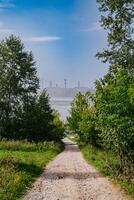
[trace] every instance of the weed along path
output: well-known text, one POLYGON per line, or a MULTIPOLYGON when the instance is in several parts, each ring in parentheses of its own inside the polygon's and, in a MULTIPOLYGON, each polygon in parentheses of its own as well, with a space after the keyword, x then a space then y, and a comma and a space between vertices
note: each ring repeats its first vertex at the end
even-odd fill
POLYGON ((48 165, 41 177, 37 180, 32 189, 31 189, 23 200, 128 200, 129 198, 122 193, 119 188, 117 188, 104 177, 99 173, 91 166, 87 164, 83 157, 78 148, 74 143, 67 139, 65 139, 65 151, 60 154, 50 163, 48 165))

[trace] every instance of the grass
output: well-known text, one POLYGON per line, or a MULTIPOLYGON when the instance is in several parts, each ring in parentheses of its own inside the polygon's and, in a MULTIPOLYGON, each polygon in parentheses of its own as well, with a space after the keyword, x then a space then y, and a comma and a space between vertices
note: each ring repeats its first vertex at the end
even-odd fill
POLYGON ((62 149, 62 145, 51 142, 49 144, 48 142, 35 144, 36 143, 31 143, 24 141, 1 141, 0 144, 0 200, 16 200, 20 198, 21 196, 25 194, 27 189, 32 186, 32 184, 35 180, 42 172, 47 163, 55 157, 62 149))
POLYGON ((102 174, 111 178, 113 182, 119 184, 126 192, 126 193, 132 197, 134 197, 134 182, 129 182, 126 180, 122 178, 119 178, 116 174, 116 168, 118 164, 118 161, 115 155, 111 152, 107 152, 103 150, 101 150, 91 146, 82 146, 80 147, 85 159, 87 160, 87 162, 95 166, 96 169, 102 173, 102 174))

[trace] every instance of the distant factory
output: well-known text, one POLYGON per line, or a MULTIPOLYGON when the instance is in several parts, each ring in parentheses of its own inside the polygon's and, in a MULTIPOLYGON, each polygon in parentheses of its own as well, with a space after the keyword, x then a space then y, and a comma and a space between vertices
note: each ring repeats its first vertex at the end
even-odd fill
POLYGON ((92 88, 84 87, 83 88, 80 84, 80 81, 78 81, 78 85, 76 87, 72 88, 68 88, 67 85, 67 81, 68 80, 64 79, 64 88, 57 85, 57 83, 54 87, 52 81, 50 81, 49 87, 46 88, 48 93, 50 96, 51 97, 67 97, 74 98, 77 93, 79 92, 86 93, 88 91, 94 92, 93 91, 93 89, 92 88))

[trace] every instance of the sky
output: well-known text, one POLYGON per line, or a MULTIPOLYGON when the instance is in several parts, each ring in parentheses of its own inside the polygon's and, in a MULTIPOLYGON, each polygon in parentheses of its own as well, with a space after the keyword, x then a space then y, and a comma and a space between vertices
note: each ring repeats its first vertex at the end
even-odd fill
POLYGON ((12 34, 20 37, 25 45, 26 50, 32 50, 36 63, 38 74, 41 84, 41 88, 49 86, 51 79, 54 87, 57 83, 59 87, 64 87, 64 79, 67 79, 67 87, 76 87, 79 80, 82 86, 94 87, 95 80, 101 78, 107 71, 107 66, 101 63, 102 62, 95 57, 96 52, 103 50, 107 44, 106 32, 101 27, 99 23, 100 18, 100 14, 98 10, 98 5, 95 0, 0 0, 0 40, 12 34))

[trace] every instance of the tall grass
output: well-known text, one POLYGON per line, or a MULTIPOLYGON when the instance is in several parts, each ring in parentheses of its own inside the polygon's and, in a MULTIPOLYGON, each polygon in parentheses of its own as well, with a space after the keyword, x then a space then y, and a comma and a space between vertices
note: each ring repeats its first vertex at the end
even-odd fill
POLYGON ((106 176, 111 177, 114 183, 118 183, 126 192, 128 194, 133 197, 134 197, 134 175, 133 173, 133 178, 131 181, 127 181, 126 177, 119 177, 117 173, 117 169, 118 165, 119 165, 118 160, 116 156, 113 152, 102 150, 104 149, 99 149, 94 147, 90 145, 80 145, 81 150, 84 156, 88 163, 89 163, 95 166, 100 172, 106 176))
POLYGON ((31 152, 38 151, 46 151, 48 149, 53 149, 61 147, 58 145, 62 145, 59 143, 59 144, 52 141, 53 142, 42 142, 38 143, 32 142, 27 142, 26 140, 22 141, 6 140, 4 139, 0 141, 0 150, 18 151, 24 151, 28 152, 33 151, 31 152))
POLYGON ((35 143, 30 143, 26 141, 8 141, 4 140, 0 142, 0 200, 15 200, 19 199, 22 195, 24 195, 26 191, 32 184, 36 177, 40 175, 42 172, 46 164, 52 159, 61 151, 63 147, 62 144, 58 144, 53 142, 35 143))

